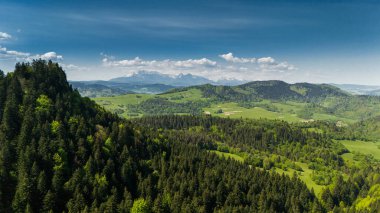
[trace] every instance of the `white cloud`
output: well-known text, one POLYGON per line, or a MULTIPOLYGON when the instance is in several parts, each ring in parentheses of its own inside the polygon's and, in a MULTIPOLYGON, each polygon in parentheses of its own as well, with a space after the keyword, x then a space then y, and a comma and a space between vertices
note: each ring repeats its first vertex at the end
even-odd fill
POLYGON ((273 57, 251 58, 244 58, 236 57, 231 53, 223 54, 218 56, 231 63, 222 63, 206 58, 179 60, 168 59, 164 60, 145 60, 139 57, 119 60, 112 56, 102 54, 102 65, 107 68, 107 72, 110 77, 119 77, 125 75, 129 75, 135 72, 143 70, 160 72, 165 74, 174 75, 181 73, 185 74, 189 73, 195 75, 200 75, 214 80, 227 79, 253 80, 276 79, 281 79, 281 77, 287 76, 294 71, 296 67, 286 62, 277 62, 273 57))
MULTIPOLYGON (((295 70, 296 68, 295 66, 290 64, 286 62, 277 62, 274 58, 270 57, 252 58, 245 58, 235 57, 231 52, 226 54, 222 54, 218 56, 222 58, 226 61, 234 63, 247 63, 251 64, 251 70, 255 68, 256 68, 261 71, 270 72, 283 72, 295 70)), ((245 67, 236 68, 236 69, 245 70, 249 70, 249 68, 245 67)))
POLYGON ((0 59, 14 60, 19 61, 30 61, 34 59, 40 59, 47 60, 58 61, 63 60, 63 56, 61 55, 59 55, 55 52, 48 52, 43 54, 39 54, 33 55, 30 53, 17 51, 13 50, 9 50, 5 47, 0 46, 0 59))
POLYGON ((47 52, 47 53, 40 55, 38 54, 32 57, 34 59, 52 60, 54 61, 63 60, 63 56, 61 55, 57 55, 57 53, 55 52, 47 52))
POLYGON ((11 50, 7 50, 7 48, 5 47, 0 46, 0 59, 12 59, 19 60, 28 59, 26 58, 30 57, 30 53, 22 52, 11 50))
POLYGON ((60 66, 65 69, 69 69, 73 70, 75 69, 79 69, 82 68, 78 66, 73 64, 68 64, 60 63, 60 66))
POLYGON ((190 59, 183 61, 170 61, 173 62, 175 66, 179 67, 183 67, 190 68, 196 66, 211 66, 211 67, 216 65, 217 63, 214 61, 210 60, 206 58, 203 58, 199 59, 190 59))
POLYGON ((289 72, 293 71, 297 69, 294 65, 290 64, 287 62, 286 61, 282 62, 278 62, 273 59, 274 58, 268 57, 264 57, 266 58, 262 58, 258 59, 259 66, 262 71, 269 72, 281 72, 279 73, 289 72))
POLYGON ((12 36, 7 33, 3 32, 0 32, 0 40, 7 40, 12 38, 12 36))
POLYGON ((229 52, 231 53, 223 54, 222 54, 218 56, 229 62, 238 63, 256 63, 256 58, 241 58, 233 56, 233 53, 229 52))
POLYGON ((260 58, 256 61, 260 64, 274 64, 275 62, 275 60, 271 57, 262 57, 264 58, 260 58))
POLYGON ((102 53, 103 57, 102 61, 104 66, 111 67, 125 67, 146 68, 157 69, 166 68, 190 69, 194 68, 211 67, 218 65, 216 62, 206 58, 197 59, 179 60, 172 60, 168 59, 164 60, 143 60, 137 56, 133 59, 116 60, 112 57, 103 54, 102 53))

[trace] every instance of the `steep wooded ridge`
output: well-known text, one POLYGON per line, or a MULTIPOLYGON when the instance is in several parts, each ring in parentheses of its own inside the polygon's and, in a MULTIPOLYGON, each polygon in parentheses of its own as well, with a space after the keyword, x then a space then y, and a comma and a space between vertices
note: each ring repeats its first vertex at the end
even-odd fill
POLYGON ((220 211, 233 212, 278 211, 282 212, 325 211, 313 193, 296 177, 290 178, 286 176, 259 170, 244 164, 229 160, 224 160, 204 149, 208 141, 201 140, 202 135, 192 134, 183 134, 180 141, 175 141, 169 133, 161 132, 136 124, 131 123, 105 111, 88 98, 83 98, 68 85, 65 74, 58 64, 40 60, 30 63, 17 64, 14 72, 5 75, 0 71, 0 212, 134 212, 207 212, 220 211))
POLYGON ((319 84, 301 83, 289 84, 285 82, 272 80, 273 81, 255 81, 236 86, 217 86, 208 84, 204 85, 172 90, 170 93, 192 89, 200 89, 203 93, 204 97, 213 98, 224 101, 247 101, 263 99, 278 100, 294 100, 303 101, 319 99, 329 97, 344 97, 349 96, 349 94, 336 87, 326 84, 319 84))

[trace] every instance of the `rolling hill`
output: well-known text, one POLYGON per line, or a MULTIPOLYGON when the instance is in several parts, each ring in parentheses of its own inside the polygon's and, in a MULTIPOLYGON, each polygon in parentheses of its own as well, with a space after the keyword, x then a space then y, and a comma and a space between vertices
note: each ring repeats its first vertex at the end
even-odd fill
POLYGON ((70 81, 70 83, 74 88, 78 90, 81 95, 85 97, 104 97, 115 96, 125 94, 137 93, 152 94, 156 94, 165 92, 176 87, 172 86, 163 84, 139 84, 119 83, 108 81, 70 81))
MULTIPOLYGON (((376 210, 380 203, 378 171, 378 160, 370 155, 380 153, 369 149, 375 148, 377 143, 371 143, 371 148, 365 148, 366 142, 331 140, 335 136, 330 133, 341 127, 320 123, 291 123, 275 120, 226 119, 212 116, 176 115, 162 115, 126 120, 106 111, 88 98, 82 98, 66 80, 65 74, 58 64, 39 60, 30 63, 17 64, 14 72, 4 75, 0 70, 0 212, 180 212, 185 209, 195 212, 292 212, 365 211, 376 210), (323 131, 330 127, 333 131, 323 131)), ((135 104, 135 110, 144 110, 154 113, 163 106, 173 114, 178 110, 196 114, 199 107, 206 107, 210 101, 219 101, 218 96, 205 98, 202 89, 195 87, 160 95, 129 94, 128 104, 135 104), (152 103, 156 108, 148 108, 152 103)), ((266 87, 276 85, 283 89, 294 86, 278 82, 260 82, 231 89, 243 93, 242 89, 259 91, 260 105, 264 101, 277 101, 292 97, 296 101, 305 99, 318 100, 333 97, 350 97, 336 89, 307 85, 296 93, 291 89, 275 97, 266 87), (330 91, 329 95, 318 93, 321 91, 330 91)), ((264 104, 257 108, 265 109, 264 104)))
MULTIPOLYGON (((318 85, 314 84, 304 83, 289 84, 282 81, 256 81, 236 86, 215 86, 210 84, 185 88, 182 91, 194 88, 202 91, 204 96, 210 98, 225 101, 247 101, 263 99, 276 100, 278 101, 285 100, 306 101, 316 99, 320 99, 328 97, 344 97, 349 95, 345 92, 336 87, 326 84, 322 84, 318 85)), ((181 91, 181 89, 170 91, 169 92, 181 91)))
POLYGON ((333 86, 326 84, 316 84, 302 83, 290 84, 280 81, 258 81, 236 86, 220 86, 208 84, 183 88, 176 88, 164 93, 155 95, 139 94, 133 94, 111 97, 101 97, 93 99, 99 104, 110 110, 119 114, 125 117, 133 117, 145 115, 174 114, 210 114, 215 116, 237 118, 264 118, 284 120, 292 122, 315 120, 329 120, 346 124, 369 118, 376 115, 380 115, 380 98, 368 96, 360 96, 352 95, 333 86))
POLYGON ((306 211, 324 208, 316 196, 301 180, 254 168, 236 161, 220 158, 208 149, 216 146, 215 142, 202 133, 198 134, 178 131, 158 131, 147 127, 151 121, 131 122, 120 118, 104 110, 88 98, 83 98, 70 86, 62 69, 55 63, 38 60, 30 64, 26 63, 17 64, 14 72, 5 75, 0 70, 0 212, 181 212, 184 208, 197 212, 230 211, 290 211, 290 209, 302 209, 306 211))
POLYGON ((163 84, 177 86, 185 86, 205 84, 210 83, 214 82, 206 78, 189 74, 181 74, 173 76, 168 75, 157 72, 151 71, 140 71, 130 75, 132 76, 113 78, 115 79, 110 79, 109 81, 118 83, 139 84, 163 84))
POLYGON ((164 74, 159 72, 151 71, 146 71, 142 70, 134 73, 130 76, 114 78, 109 80, 111 82, 123 83, 144 85, 145 84, 162 84, 169 85, 177 87, 186 87, 190 86, 207 84, 222 85, 220 84, 227 85, 236 85, 244 83, 245 81, 238 80, 234 79, 222 79, 218 81, 214 81, 204 77, 190 74, 183 74, 181 73, 177 75, 172 75, 164 74))
POLYGON ((380 94, 379 89, 380 91, 380 86, 369 85, 365 85, 347 84, 330 84, 332 85, 342 89, 352 94, 361 95, 366 95, 379 96, 380 94))
POLYGON ((131 93, 156 94, 163 93, 175 88, 183 87, 206 84, 221 85, 237 85, 245 82, 233 79, 224 79, 217 81, 213 81, 203 77, 190 74, 168 75, 152 71, 140 71, 126 77, 120 77, 105 81, 100 80, 96 81, 70 81, 70 84, 79 91, 82 96, 89 97, 108 97, 131 93))

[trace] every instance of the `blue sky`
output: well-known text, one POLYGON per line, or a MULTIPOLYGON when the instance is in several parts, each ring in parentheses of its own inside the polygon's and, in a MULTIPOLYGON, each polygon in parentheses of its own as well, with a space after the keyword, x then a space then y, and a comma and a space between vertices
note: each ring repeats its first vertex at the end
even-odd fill
POLYGON ((227 1, 223 0, 213 1, 187 0, 165 1, 161 0, 141 1, 86 1, 53 1, 45 0, 23 1, 0 1, 0 70, 11 71, 17 61, 28 61, 38 58, 51 59, 60 62, 71 80, 83 80, 106 79, 128 75, 139 70, 157 71, 169 74, 190 73, 214 79, 229 78, 252 80, 280 79, 290 82, 332 82, 337 83, 380 84, 380 2, 366 0, 358 1, 317 0, 289 1, 282 0, 272 1, 227 1))

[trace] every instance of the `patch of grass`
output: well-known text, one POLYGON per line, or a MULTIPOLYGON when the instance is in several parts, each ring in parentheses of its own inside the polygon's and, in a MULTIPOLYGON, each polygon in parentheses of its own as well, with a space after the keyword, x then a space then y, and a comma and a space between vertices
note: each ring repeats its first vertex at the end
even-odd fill
POLYGON ((301 87, 295 85, 291 85, 293 86, 290 86, 290 89, 295 92, 297 92, 297 93, 302 95, 306 95, 306 94, 308 90, 307 88, 301 87))
POLYGON ((291 177, 293 177, 294 173, 297 173, 298 177, 305 183, 310 190, 313 189, 316 195, 319 196, 321 195, 322 191, 326 186, 320 185, 319 185, 312 180, 313 169, 309 169, 308 165, 306 163, 296 162, 295 162, 297 165, 301 167, 303 171, 301 172, 295 170, 290 168, 286 171, 283 170, 279 168, 275 168, 275 171, 280 174, 284 174, 283 173, 290 176, 291 177))
MULTIPOLYGON (((93 98, 94 101, 101 106, 102 106, 106 109, 112 112, 118 112, 118 110, 123 110, 123 112, 118 114, 123 117, 128 118, 129 118, 128 105, 131 104, 138 104, 150 98, 154 98, 155 96, 156 95, 148 94, 128 94, 126 95, 110 97, 103 97, 93 98)), ((138 114, 138 116, 143 116, 140 114, 138 114)))
POLYGON ((189 89, 189 90, 177 92, 175 93, 168 93, 160 95, 157 95, 163 98, 166 98, 171 101, 179 103, 183 102, 194 101, 207 100, 207 98, 204 98, 202 94, 202 91, 198 89, 189 89))
POLYGON ((313 189, 316 195, 319 196, 321 195, 322 191, 326 186, 319 185, 315 183, 312 179, 313 170, 311 169, 309 169, 309 167, 306 163, 296 162, 295 163, 302 168, 303 172, 300 172, 290 168, 286 171, 283 170, 279 168, 276 168, 275 171, 280 174, 284 174, 283 173, 290 176, 291 177, 293 177, 294 173, 296 172, 298 176, 306 185, 310 190, 313 189))
POLYGON ((203 110, 206 112, 208 112, 215 116, 235 118, 239 118, 244 117, 242 118, 261 119, 259 118, 276 119, 283 120, 291 122, 297 122, 303 120, 299 118, 294 114, 269 111, 260 107, 247 108, 241 107, 237 103, 231 102, 227 103, 223 103, 210 105, 212 106, 203 110), (222 113, 216 113, 220 108, 224 112, 222 113))
POLYGON ((325 132, 321 129, 312 127, 313 128, 307 128, 308 131, 311 132, 322 134, 325 132))
MULTIPOLYGON (((372 155, 375 159, 380 160, 380 150, 378 147, 380 144, 379 142, 371 142, 359 141, 343 140, 338 141, 343 144, 350 152, 358 152, 367 155, 372 155)), ((347 155, 346 159, 349 159, 347 155)))
POLYGON ((322 191, 325 186, 319 185, 315 183, 312 179, 312 176, 313 170, 308 168, 308 165, 305 163, 296 162, 296 164, 302 168, 303 172, 301 172, 300 179, 305 182, 305 183, 310 189, 313 188, 316 195, 320 195, 322 191))
MULTIPOLYGON (((202 90, 195 88, 186 90, 177 92, 156 95, 150 94, 130 94, 112 97, 99 97, 93 99, 100 105, 113 112, 115 112, 124 117, 129 118, 128 105, 136 105, 148 99, 158 97, 163 98, 171 102, 180 103, 184 103, 204 101, 210 101, 211 105, 210 107, 203 108, 204 113, 215 116, 235 118, 240 118, 259 119, 261 118, 282 120, 290 122, 296 122, 319 120, 341 121, 345 124, 350 124, 355 122, 364 115, 370 114, 373 116, 380 114, 380 109, 375 101, 372 105, 368 104, 363 107, 359 107, 357 103, 352 103, 347 109, 343 106, 336 106, 340 99, 334 98, 328 98, 321 102, 320 107, 310 108, 311 103, 281 100, 265 100, 248 102, 247 105, 251 104, 256 107, 247 108, 243 105, 236 102, 221 102, 208 98, 203 97, 202 90), (309 120, 301 118, 303 112, 310 110, 312 112, 309 120), (334 109, 338 108, 340 110, 325 110, 328 108, 334 109), (268 108, 264 106, 272 106, 268 108), (220 113, 215 113, 219 111, 220 113)), ((297 92, 305 92, 301 90, 297 92)), ((142 117, 142 114, 137 115, 142 117)))
POLYGON ((215 150, 210 150, 208 151, 214 153, 223 158, 229 159, 228 158, 241 162, 244 162, 244 158, 236 154, 222 152, 215 150))
POLYGON ((348 118, 343 117, 329 114, 319 113, 314 113, 312 117, 313 117, 314 120, 326 120, 339 121, 343 121, 345 123, 354 123, 355 121, 354 119, 348 118))
POLYGON ((352 166, 360 167, 361 166, 359 161, 355 160, 354 158, 354 154, 352 153, 346 153, 340 156, 344 159, 344 160, 347 165, 352 166))

